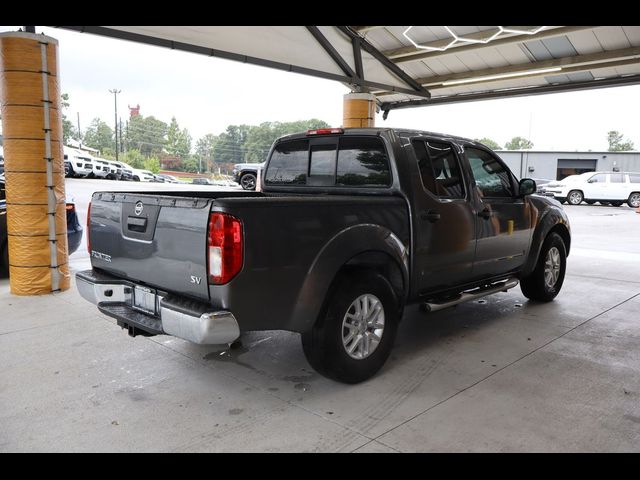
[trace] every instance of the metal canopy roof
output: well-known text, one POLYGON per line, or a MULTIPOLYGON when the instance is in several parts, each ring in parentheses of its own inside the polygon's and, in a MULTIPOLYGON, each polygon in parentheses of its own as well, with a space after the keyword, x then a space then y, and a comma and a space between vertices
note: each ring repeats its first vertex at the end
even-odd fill
POLYGON ((408 107, 626 85, 640 84, 640 26, 412 26, 175 26, 113 26, 107 27, 67 26, 62 28, 140 42, 340 81, 356 91, 366 91, 376 94, 380 108, 387 114, 389 110, 408 107))

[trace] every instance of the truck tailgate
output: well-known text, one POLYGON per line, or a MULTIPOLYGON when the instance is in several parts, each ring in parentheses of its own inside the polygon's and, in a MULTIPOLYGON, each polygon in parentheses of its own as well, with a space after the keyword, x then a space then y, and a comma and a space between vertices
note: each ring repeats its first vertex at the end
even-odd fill
POLYGON ((90 236, 90 253, 92 265, 123 278, 173 292, 205 300, 209 299, 207 275, 206 240, 209 213, 213 198, 188 198, 139 193, 114 193, 96 192, 92 199, 89 228, 90 236))

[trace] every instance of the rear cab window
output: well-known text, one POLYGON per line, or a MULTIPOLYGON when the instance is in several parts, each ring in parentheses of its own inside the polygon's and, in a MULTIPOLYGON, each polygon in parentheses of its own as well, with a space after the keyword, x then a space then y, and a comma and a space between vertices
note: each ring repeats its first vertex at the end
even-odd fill
POLYGON ((339 187, 360 187, 364 188, 379 187, 390 187, 392 179, 389 160, 382 138, 367 136, 345 135, 283 141, 275 145, 265 176, 265 185, 272 185, 339 187))

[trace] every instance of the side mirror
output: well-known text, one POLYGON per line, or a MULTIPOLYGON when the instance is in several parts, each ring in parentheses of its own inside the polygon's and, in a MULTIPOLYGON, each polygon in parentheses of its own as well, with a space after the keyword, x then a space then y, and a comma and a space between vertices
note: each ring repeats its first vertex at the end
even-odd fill
POLYGON ((537 188, 536 182, 533 179, 525 178, 520 180, 519 185, 519 196, 523 197, 532 194, 536 192, 537 188))

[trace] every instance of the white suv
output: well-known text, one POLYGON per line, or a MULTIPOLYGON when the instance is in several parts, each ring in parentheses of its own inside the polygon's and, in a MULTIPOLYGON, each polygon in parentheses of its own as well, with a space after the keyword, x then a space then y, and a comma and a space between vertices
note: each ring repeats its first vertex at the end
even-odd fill
POLYGON ((603 205, 621 206, 625 201, 631 208, 638 208, 640 204, 640 173, 628 172, 589 172, 583 174, 568 177, 560 181, 549 183, 542 188, 542 193, 551 194, 558 200, 562 202, 566 201, 572 205, 578 205, 584 201, 589 204, 599 202, 603 205))
POLYGON ((76 149, 64 146, 63 151, 64 155, 65 175, 71 177, 86 177, 93 172, 93 162, 85 157, 84 153, 76 149))

